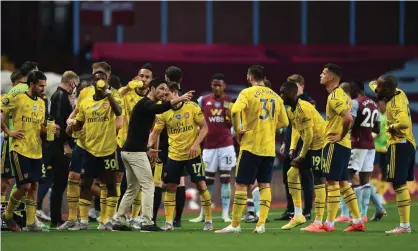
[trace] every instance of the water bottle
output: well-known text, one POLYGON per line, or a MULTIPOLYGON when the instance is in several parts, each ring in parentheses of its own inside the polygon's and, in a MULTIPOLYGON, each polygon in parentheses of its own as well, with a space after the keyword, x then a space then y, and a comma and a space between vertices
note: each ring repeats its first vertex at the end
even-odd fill
POLYGON ((139 80, 133 80, 128 83, 128 87, 131 89, 142 88, 143 86, 143 82, 139 80))
POLYGON ((54 141, 55 122, 55 120, 51 117, 49 117, 47 121, 47 141, 54 141))
POLYGON ((101 89, 103 89, 105 86, 105 82, 103 80, 99 80, 97 83, 97 87, 101 89))
POLYGON ((154 171, 154 182, 157 183, 161 182, 162 181, 161 178, 162 174, 163 164, 161 161, 157 161, 155 162, 154 171))

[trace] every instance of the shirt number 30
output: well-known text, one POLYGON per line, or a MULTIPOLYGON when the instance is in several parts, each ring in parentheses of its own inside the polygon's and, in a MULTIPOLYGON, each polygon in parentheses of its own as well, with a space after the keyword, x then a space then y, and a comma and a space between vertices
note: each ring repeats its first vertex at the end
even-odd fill
POLYGON ((262 99, 261 97, 260 101, 262 104, 262 108, 264 115, 260 115, 259 118, 259 119, 263 120, 268 119, 271 113, 271 119, 274 119, 275 105, 275 100, 273 99, 267 100, 269 99, 262 99), (270 108, 266 105, 270 102, 269 101, 271 102, 271 110, 268 109, 270 108))

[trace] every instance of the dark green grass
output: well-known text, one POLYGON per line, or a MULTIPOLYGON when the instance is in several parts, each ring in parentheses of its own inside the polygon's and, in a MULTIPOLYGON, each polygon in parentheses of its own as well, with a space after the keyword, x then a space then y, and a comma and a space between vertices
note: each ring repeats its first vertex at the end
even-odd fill
MULTIPOLYGON (((283 210, 278 209, 272 210, 269 217, 270 221, 266 226, 266 233, 260 235, 251 233, 255 224, 242 224, 242 233, 235 235, 221 235, 202 231, 203 223, 189 223, 187 219, 194 218, 196 214, 184 214, 183 227, 167 233, 115 232, 107 232, 95 230, 72 232, 60 232, 53 230, 48 233, 20 233, 2 232, 1 237, 1 251, 23 250, 50 251, 79 251, 83 250, 94 251, 101 251, 108 250, 112 251, 133 250, 168 250, 173 251, 180 250, 184 251, 189 250, 220 250, 249 250, 253 251, 264 250, 336 250, 399 251, 418 250, 418 236, 416 232, 394 236, 385 236, 384 231, 397 227, 399 220, 396 205, 392 203, 386 206, 389 215, 379 222, 368 222, 366 233, 345 233, 341 231, 348 224, 336 224, 337 230, 333 233, 314 234, 310 233, 303 233, 299 231, 300 227, 290 231, 284 231, 279 228, 287 222, 276 221, 272 220, 279 216, 283 210)), ((414 203, 411 211, 412 227, 418 227, 418 204, 414 203)), ((226 224, 221 222, 219 215, 215 214, 214 224, 216 229, 224 228, 226 224)), ((372 206, 369 211, 372 215, 374 210, 372 206)), ((97 224, 91 224, 92 229, 96 228, 97 224)))

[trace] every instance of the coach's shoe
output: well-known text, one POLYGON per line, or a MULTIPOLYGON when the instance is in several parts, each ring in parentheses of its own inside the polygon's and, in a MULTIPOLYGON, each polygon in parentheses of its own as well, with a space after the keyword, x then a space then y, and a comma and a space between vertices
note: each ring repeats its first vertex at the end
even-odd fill
POLYGON ((212 221, 206 221, 204 225, 203 231, 213 231, 214 228, 213 225, 212 221))
POLYGON ((380 221, 383 217, 387 215, 386 211, 383 209, 375 213, 371 219, 369 220, 374 221, 380 221))
POLYGON ((75 221, 67 221, 61 225, 58 228, 57 226, 57 230, 68 230, 68 229, 76 226, 77 222, 75 221))
POLYGON ((181 220, 174 220, 173 225, 175 228, 179 228, 182 227, 182 224, 181 220))
POLYGON ((30 232, 49 232, 49 229, 45 229, 39 226, 35 223, 31 225, 27 225, 24 229, 23 227, 23 231, 30 232))
POLYGON ((197 218, 191 219, 188 221, 194 223, 204 222, 204 219, 202 215, 199 215, 197 218))
POLYGON ((343 216, 341 215, 337 217, 335 221, 339 223, 349 223, 351 222, 351 218, 348 216, 343 216))
POLYGON ((51 221, 50 215, 49 217, 43 210, 36 210, 36 217, 40 219, 41 220, 47 221, 51 221))
POLYGON ((141 232, 159 232, 164 231, 164 230, 153 224, 151 225, 142 225, 141 230, 141 232))
POLYGON ((13 218, 9 219, 6 219, 5 216, 4 212, 1 216, 1 218, 10 230, 14 232, 20 232, 21 230, 20 226, 19 226, 13 218))
POLYGON ((356 224, 352 223, 348 228, 344 229, 344 232, 364 232, 366 230, 365 225, 364 223, 356 224))
POLYGON ((411 233, 411 229, 410 227, 406 228, 404 228, 400 226, 396 227, 396 228, 392 230, 386 231, 384 232, 388 235, 392 235, 406 233, 411 233))
POLYGON ((290 212, 289 212, 286 210, 279 218, 273 219, 276 221, 286 221, 291 219, 294 215, 294 213, 290 212))
POLYGON ((261 234, 265 232, 265 224, 263 224, 257 227, 253 230, 253 233, 256 233, 261 234))
POLYGON ((219 234, 234 233, 240 233, 241 231, 241 230, 240 226, 236 227, 232 227, 232 225, 230 225, 220 230, 215 231, 215 233, 219 234))
POLYGON ((163 227, 160 228, 164 231, 173 231, 174 229, 174 227, 172 223, 166 222, 163 227))
POLYGON ((285 225, 280 229, 284 230, 290 230, 300 225, 305 223, 306 222, 306 218, 301 214, 291 218, 291 219, 289 223, 285 225))
POLYGON ((81 223, 76 223, 76 225, 75 226, 68 229, 68 230, 73 231, 87 230, 88 228, 88 223, 83 223, 79 222, 81 223))
MULTIPOLYGON (((248 223, 257 223, 259 219, 259 217, 255 216, 253 217, 252 217, 246 220, 245 222, 248 223)), ((266 221, 267 223, 267 220, 266 221)))
POLYGON ((256 218, 256 216, 254 212, 248 212, 240 219, 245 222, 248 222, 255 219, 253 218, 256 218))
POLYGON ((304 232, 326 232, 325 230, 321 228, 323 224, 319 223, 312 222, 309 226, 305 228, 304 228, 299 229, 304 232))

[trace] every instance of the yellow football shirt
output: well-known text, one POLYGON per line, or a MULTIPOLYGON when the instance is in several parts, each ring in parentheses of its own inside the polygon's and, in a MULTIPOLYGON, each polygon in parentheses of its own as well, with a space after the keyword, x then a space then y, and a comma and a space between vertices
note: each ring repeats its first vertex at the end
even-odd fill
MULTIPOLYGON (((200 107, 195 102, 184 102, 180 108, 170 110, 157 116, 156 122, 154 128, 158 130, 162 130, 166 127, 169 139, 169 152, 168 157, 173 160, 182 161, 191 159, 188 152, 198 136, 199 130, 198 124, 202 122, 205 119, 200 107)), ((198 154, 201 154, 200 145, 198 149, 198 154)))
MULTIPOLYGON (((324 139, 324 146, 329 143, 328 136, 335 134, 341 134, 343 130, 343 118, 339 115, 346 110, 351 111, 351 106, 350 104, 351 100, 349 96, 344 92, 342 88, 338 87, 328 95, 326 109, 326 123, 324 139)), ((347 133, 343 139, 337 143, 347 148, 351 148, 350 133, 347 133)))
POLYGON ((232 109, 233 114, 238 113, 242 113, 243 129, 249 129, 243 136, 240 143, 240 150, 245 150, 260 156, 276 156, 275 145, 275 141, 276 129, 287 126, 289 122, 283 102, 283 101, 279 95, 269 88, 264 86, 252 86, 241 91, 232 109))
MULTIPOLYGON (((117 142, 120 148, 122 148, 127 138, 128 131, 130 118, 133 109, 137 102, 141 100, 144 96, 140 96, 134 89, 130 89, 122 98, 124 106, 124 116, 123 125, 121 129, 119 131, 117 137, 117 142)), ((124 88, 128 88, 126 87, 121 87, 123 88, 119 89, 119 94, 124 88)))
POLYGON ((295 150, 300 136, 304 142, 304 130, 308 128, 313 128, 313 136, 312 141, 309 147, 309 150, 318 150, 322 148, 324 143, 324 137, 325 121, 319 113, 312 104, 306 101, 299 99, 296 106, 297 107, 293 110, 290 106, 287 111, 288 116, 292 126, 292 137, 290 149, 295 150))
POLYGON ((32 98, 26 93, 21 93, 9 95, 4 95, 2 98, 2 103, 1 110, 9 113, 13 122, 14 130, 23 130, 25 137, 22 139, 13 138, 12 141, 11 150, 16 152, 28 158, 37 159, 42 158, 42 144, 40 135, 41 133, 41 127, 45 121, 45 102, 40 98, 32 98))
POLYGON ((386 112, 386 117, 387 121, 386 125, 387 139, 387 146, 407 140, 416 147, 415 139, 412 131, 412 127, 411 116, 409 108, 409 102, 406 96, 401 93, 403 92, 397 91, 396 95, 387 103, 386 112), (407 128, 400 130, 399 134, 393 135, 389 133, 389 126, 393 124, 396 127, 397 124, 403 124, 408 126, 407 128))
MULTIPOLYGON (((84 132, 77 142, 80 147, 86 150, 96 157, 102 157, 114 153, 117 147, 116 136, 116 116, 111 107, 108 98, 106 98, 99 100, 94 100, 92 95, 91 97, 85 97, 83 101, 78 104, 79 111, 75 119, 84 123, 83 128, 84 132)), ((122 101, 117 91, 113 89, 111 92, 116 102, 124 109, 122 101)))

